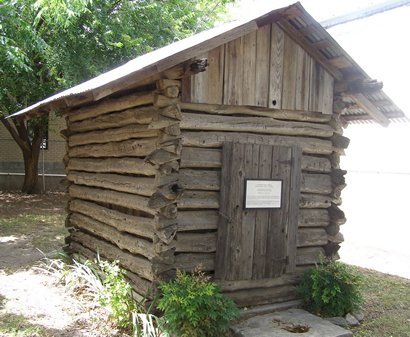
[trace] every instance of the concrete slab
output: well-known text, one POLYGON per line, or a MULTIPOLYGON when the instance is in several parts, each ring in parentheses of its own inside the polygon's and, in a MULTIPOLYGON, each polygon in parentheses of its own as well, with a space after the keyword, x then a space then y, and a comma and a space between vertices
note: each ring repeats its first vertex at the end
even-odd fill
POLYGON ((313 315, 302 309, 289 309, 289 310, 277 312, 259 316, 256 316, 239 323, 232 328, 234 332, 234 337, 294 337, 298 336, 309 337, 349 337, 353 336, 350 331, 335 325, 317 316, 313 315), (292 332, 285 330, 288 328, 293 328, 302 327, 308 327, 308 331, 304 332, 292 332))

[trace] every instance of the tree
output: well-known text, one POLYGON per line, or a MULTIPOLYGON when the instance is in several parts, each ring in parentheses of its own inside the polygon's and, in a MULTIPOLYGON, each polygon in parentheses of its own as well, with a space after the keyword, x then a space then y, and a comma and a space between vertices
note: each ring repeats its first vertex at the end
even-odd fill
POLYGON ((0 4, 0 120, 17 143, 23 154, 25 169, 25 177, 22 191, 26 193, 34 193, 37 182, 40 147, 47 125, 47 116, 37 117, 27 122, 16 119, 6 119, 6 116, 63 89, 93 77, 132 58, 212 26, 217 20, 221 20, 226 4, 235 0, 41 0, 6 0, 0 4))

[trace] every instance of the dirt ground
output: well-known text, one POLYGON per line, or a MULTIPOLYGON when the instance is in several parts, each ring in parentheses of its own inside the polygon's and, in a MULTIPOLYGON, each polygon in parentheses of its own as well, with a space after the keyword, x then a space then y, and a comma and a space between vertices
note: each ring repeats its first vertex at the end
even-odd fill
POLYGON ((67 232, 64 225, 66 197, 61 193, 51 193, 43 195, 24 195, 17 193, 0 193, 0 337, 41 337, 114 336, 114 332, 103 332, 98 317, 99 313, 93 304, 71 295, 58 281, 55 276, 51 275, 40 267, 42 258, 46 256, 53 257, 62 249, 67 232))

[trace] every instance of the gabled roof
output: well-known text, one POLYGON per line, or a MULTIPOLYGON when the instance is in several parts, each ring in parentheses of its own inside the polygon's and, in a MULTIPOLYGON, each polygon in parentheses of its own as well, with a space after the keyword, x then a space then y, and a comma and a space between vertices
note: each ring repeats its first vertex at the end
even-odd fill
POLYGON ((335 93, 342 96, 342 114, 347 121, 373 120, 383 125, 387 125, 391 119, 406 119, 405 115, 381 89, 382 83, 374 82, 365 72, 341 47, 329 34, 326 30, 307 13, 300 3, 296 3, 287 7, 276 9, 261 15, 244 20, 232 22, 197 34, 136 58, 123 65, 90 80, 41 101, 12 115, 28 117, 57 109, 74 107, 96 101, 114 93, 137 86, 145 79, 215 48, 223 44, 256 30, 260 27, 274 22, 299 44, 336 79, 335 93))

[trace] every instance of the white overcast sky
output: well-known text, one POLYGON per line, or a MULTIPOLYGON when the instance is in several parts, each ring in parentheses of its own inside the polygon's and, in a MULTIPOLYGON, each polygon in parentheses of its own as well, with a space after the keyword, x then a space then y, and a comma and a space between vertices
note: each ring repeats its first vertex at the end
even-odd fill
MULTIPOLYGON (((410 75, 410 45, 409 41, 410 29, 410 6, 405 6, 393 10, 331 28, 328 31, 335 39, 371 77, 384 83, 384 90, 405 113, 410 117, 410 87, 409 83, 410 75)), ((343 162, 345 168, 350 170, 369 171, 402 172, 410 173, 410 124, 396 123, 386 128, 376 125, 352 125, 347 128, 346 135, 351 139, 351 143, 343 162)), ((385 0, 300 0, 306 10, 319 22, 379 3, 386 2, 385 0)), ((281 7, 296 2, 287 0, 241 0, 237 8, 231 14, 235 17, 240 17, 281 7)))

